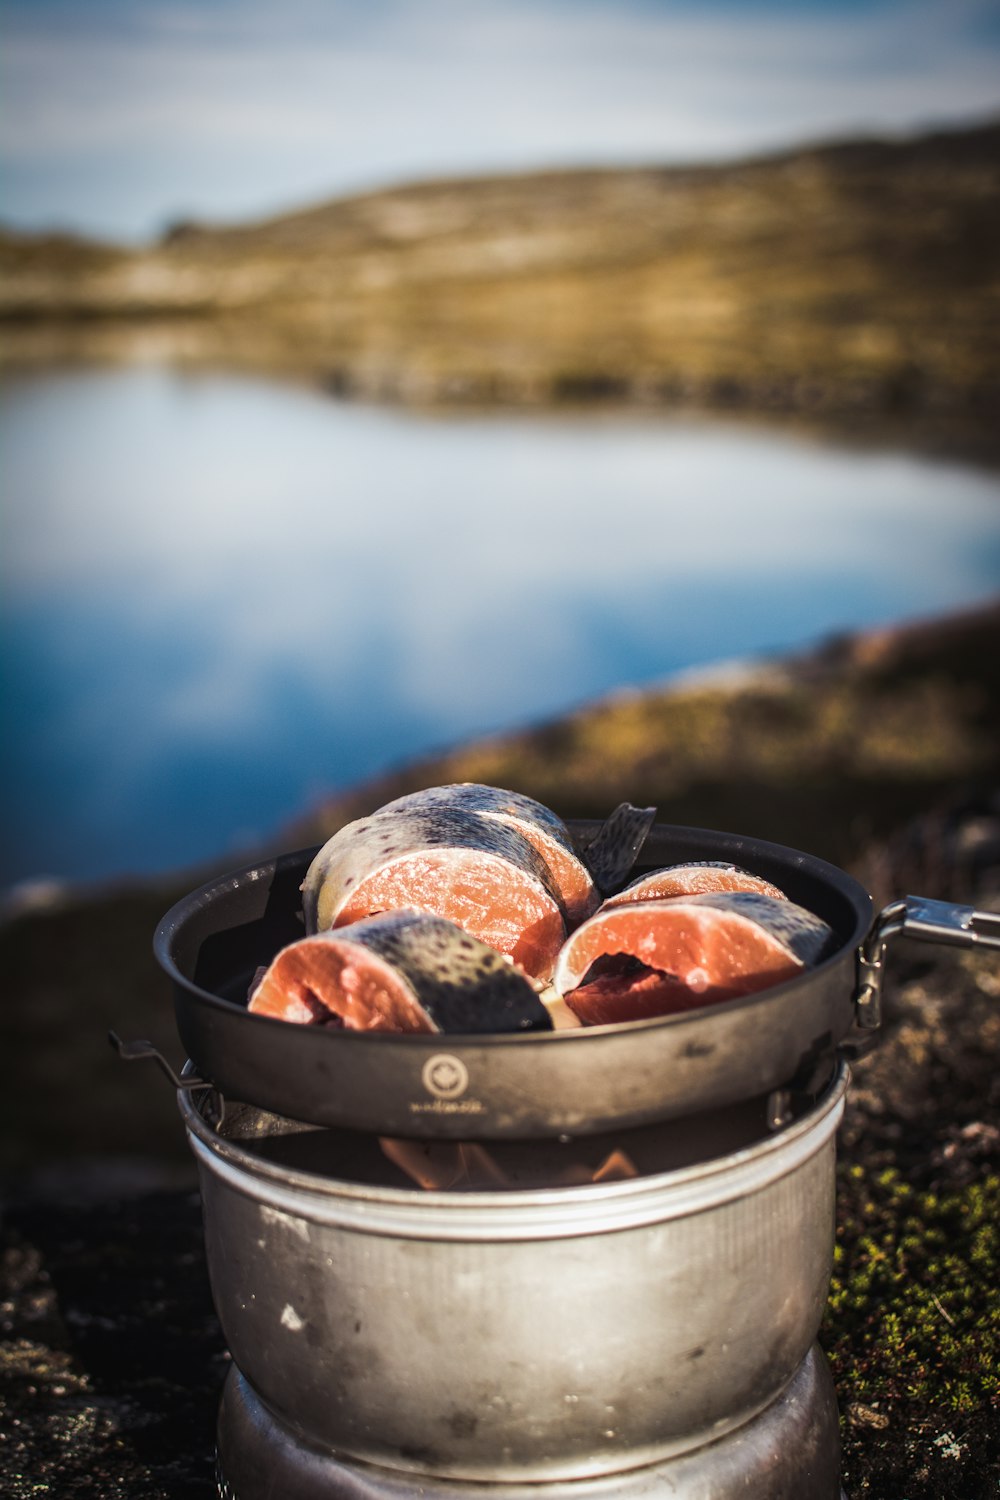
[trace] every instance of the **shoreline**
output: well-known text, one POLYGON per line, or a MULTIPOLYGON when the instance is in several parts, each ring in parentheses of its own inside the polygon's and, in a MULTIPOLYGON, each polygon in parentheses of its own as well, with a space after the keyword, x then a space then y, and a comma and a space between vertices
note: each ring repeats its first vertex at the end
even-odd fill
POLYGON ((996 331, 1000 122, 891 140, 856 139, 703 166, 556 171, 414 183, 333 200, 262 221, 225 226, 181 223, 154 245, 126 248, 0 229, 0 322, 11 361, 114 352, 135 339, 152 355, 170 345, 175 358, 305 374, 338 396, 431 405, 542 406, 622 400, 668 407, 768 412, 937 424, 970 421, 986 433, 1000 392, 996 331))
POLYGON ((398 364, 375 369, 351 366, 298 346, 293 354, 207 318, 191 325, 182 318, 85 319, 77 323, 5 322, 0 314, 0 379, 14 381, 68 373, 114 371, 153 366, 184 375, 259 379, 323 394, 338 403, 397 410, 435 418, 614 419, 723 424, 793 434, 862 451, 887 448, 995 469, 1000 465, 1000 431, 994 417, 1000 389, 893 391, 891 385, 846 389, 838 378, 783 385, 722 375, 705 380, 649 381, 623 371, 610 383, 561 387, 555 372, 521 376, 435 374, 398 364))

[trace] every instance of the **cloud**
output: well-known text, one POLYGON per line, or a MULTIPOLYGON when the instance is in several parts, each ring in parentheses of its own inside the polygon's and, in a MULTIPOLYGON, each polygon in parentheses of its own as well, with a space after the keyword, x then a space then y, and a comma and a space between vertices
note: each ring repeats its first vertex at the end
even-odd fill
POLYGON ((982 0, 827 5, 694 3, 528 0, 402 0, 359 7, 344 0, 310 0, 134 4, 113 0, 82 7, 59 0, 17 0, 6 8, 3 52, 5 214, 19 222, 62 219, 97 232, 145 234, 180 212, 216 218, 248 217, 371 185, 423 176, 559 165, 707 158, 864 129, 898 130, 987 112, 1000 106, 1000 45, 993 7, 982 0))

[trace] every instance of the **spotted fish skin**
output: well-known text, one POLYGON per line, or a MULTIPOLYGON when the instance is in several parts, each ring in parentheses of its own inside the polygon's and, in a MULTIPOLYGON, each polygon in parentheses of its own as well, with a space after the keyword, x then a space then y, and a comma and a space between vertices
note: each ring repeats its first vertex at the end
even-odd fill
POLYGON ((660 868, 637 878, 603 901, 602 909, 633 902, 694 895, 719 891, 750 891, 780 899, 787 899, 784 892, 774 885, 734 864, 718 861, 692 861, 684 864, 660 868))
POLYGON ((552 1030, 551 1018, 528 980, 499 954, 447 920, 423 913, 399 911, 383 913, 342 928, 314 934, 285 947, 274 959, 250 999, 249 1008, 257 1013, 310 1024, 338 1024, 353 1030, 428 1031, 463 1034, 552 1030))
POLYGON ((513 825, 538 824, 568 849, 572 849, 572 844, 566 825, 551 809, 524 794, 479 783, 454 783, 422 789, 402 796, 382 806, 379 811, 450 807, 511 821, 513 825))
POLYGON ((824 958, 834 945, 834 935, 827 923, 810 911, 783 897, 775 898, 757 892, 741 892, 701 893, 689 898, 692 904, 735 913, 757 924, 785 946, 803 966, 813 966, 824 958))
POLYGON ((540 883, 555 898, 554 884, 543 860, 520 833, 501 824, 445 806, 438 809, 384 809, 344 826, 328 840, 311 862, 301 887, 307 933, 332 926, 337 913, 360 880, 399 857, 433 849, 471 850, 502 858, 540 883))
POLYGON ((749 892, 723 892, 606 906, 568 938, 560 954, 552 983, 579 1015, 587 1004, 589 978, 599 996, 602 1020, 616 1013, 616 991, 621 993, 621 1019, 632 1019, 638 1012, 627 999, 629 990, 654 988, 655 994, 644 999, 644 1014, 657 1014, 755 992, 788 979, 825 957, 834 943, 831 929, 816 915, 788 901, 749 892), (635 960, 634 970, 608 974, 607 963, 635 960), (635 973, 635 965, 647 971, 645 978, 635 973))
POLYGON ((568 925, 574 926, 593 913, 601 899, 587 866, 579 857, 566 824, 553 810, 524 794, 479 783, 455 783, 427 788, 403 796, 382 806, 378 812, 414 811, 419 813, 455 809, 495 820, 514 829, 529 841, 548 866, 566 914, 568 925))
POLYGON ((315 855, 301 887, 307 934, 359 920, 378 910, 414 907, 451 920, 520 963, 533 977, 548 979, 567 929, 557 891, 546 863, 519 831, 476 814, 448 807, 381 811, 344 827, 315 855))
MULTIPOLYGON (((492 947, 482 943, 448 920, 428 915, 395 913, 372 920, 365 938, 368 947, 404 975, 442 1031, 479 1033, 502 1030, 552 1030, 552 1020, 530 982, 492 947)), ((355 933, 356 927, 340 931, 355 933)))
POLYGON ((731 862, 724 861, 700 860, 698 861, 689 861, 682 867, 687 868, 715 869, 736 872, 742 868, 731 862))
POLYGON ((584 852, 584 859, 599 890, 605 897, 618 888, 632 869, 655 819, 656 807, 639 808, 625 801, 610 814, 584 852))

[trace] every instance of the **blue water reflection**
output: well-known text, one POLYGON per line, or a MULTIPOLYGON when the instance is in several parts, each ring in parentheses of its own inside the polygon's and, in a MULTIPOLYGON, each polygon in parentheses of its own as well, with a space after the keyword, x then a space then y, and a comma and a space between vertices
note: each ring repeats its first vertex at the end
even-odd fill
POLYGON ((1000 481, 972 468, 891 452, 860 452, 733 426, 637 416, 426 416, 338 404, 312 391, 249 379, 141 368, 8 379, 0 408, 4 508, 4 883, 32 875, 98 876, 163 868, 235 850, 299 812, 313 797, 470 734, 523 724, 614 688, 719 659, 806 644, 829 632, 972 603, 1000 588, 1000 481))

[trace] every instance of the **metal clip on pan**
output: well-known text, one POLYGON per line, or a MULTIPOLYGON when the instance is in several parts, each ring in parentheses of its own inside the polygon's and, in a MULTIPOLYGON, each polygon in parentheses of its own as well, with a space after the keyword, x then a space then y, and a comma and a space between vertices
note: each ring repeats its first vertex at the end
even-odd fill
MULTIPOLYGON (((855 1028, 840 1044, 840 1054, 852 1061, 869 1053, 878 1044, 882 1010, 881 1001, 887 951, 890 940, 900 936, 923 941, 967 948, 977 946, 1000 948, 1000 914, 911 895, 883 907, 858 951, 858 982, 855 997, 855 1028)), ((768 1127, 775 1131, 791 1121, 796 1095, 804 1089, 808 1093, 814 1085, 805 1059, 800 1078, 768 1095, 768 1127)))
POLYGON ((881 1020, 881 999, 887 949, 890 940, 898 936, 967 948, 978 946, 1000 949, 1000 913, 909 895, 882 908, 859 951, 857 1006, 857 1024, 868 1031, 878 1028, 881 1020))

